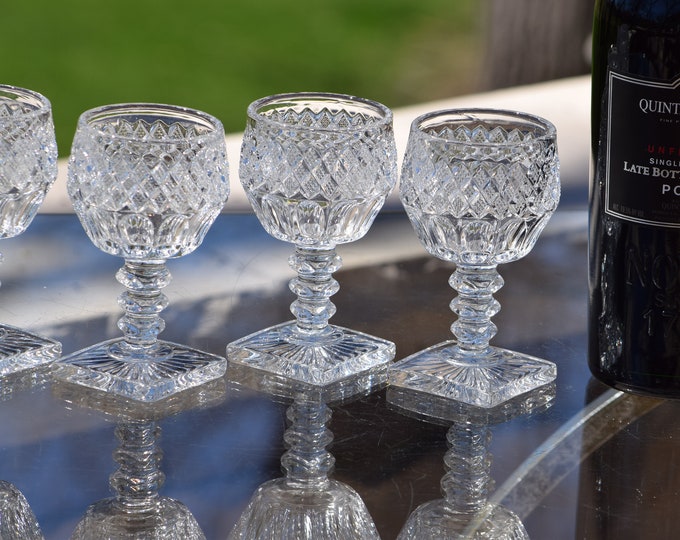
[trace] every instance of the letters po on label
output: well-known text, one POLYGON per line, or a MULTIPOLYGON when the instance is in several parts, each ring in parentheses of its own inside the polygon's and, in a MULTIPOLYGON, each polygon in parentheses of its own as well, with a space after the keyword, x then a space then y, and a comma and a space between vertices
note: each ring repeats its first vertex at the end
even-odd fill
POLYGON ((675 196, 680 196, 680 185, 670 186, 672 185, 666 184, 662 184, 662 195, 665 195, 671 193, 675 196))

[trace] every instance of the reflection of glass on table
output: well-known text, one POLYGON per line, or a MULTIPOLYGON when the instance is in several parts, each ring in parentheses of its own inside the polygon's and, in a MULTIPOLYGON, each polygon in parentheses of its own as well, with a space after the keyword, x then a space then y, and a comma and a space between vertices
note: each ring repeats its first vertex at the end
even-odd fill
POLYGON ((548 384, 504 403, 494 408, 480 408, 427 393, 406 388, 394 387, 388 388, 387 401, 399 411, 433 422, 445 422, 451 425, 447 434, 449 448, 444 458, 447 471, 441 481, 441 487, 444 498, 425 503, 417 508, 408 518, 399 536, 399 540, 407 540, 415 538, 452 538, 524 540, 529 538, 519 517, 501 505, 490 503, 489 498, 493 485, 490 470, 492 457, 489 451, 491 436, 491 425, 504 422, 521 415, 536 413, 549 408, 555 395, 555 384, 548 384))
POLYGON ((115 435, 120 445, 112 454, 119 467, 109 478, 110 487, 115 495, 91 505, 77 525, 71 537, 74 540, 91 540, 97 538, 110 538, 136 540, 205 540, 205 536, 189 509, 179 501, 159 494, 166 478, 160 467, 163 452, 158 444, 161 430, 158 423, 161 419, 194 408, 215 406, 225 399, 225 385, 223 380, 216 380, 150 404, 138 402, 98 390, 57 380, 53 389, 55 395, 69 403, 102 412, 116 421, 115 435))
MULTIPOLYGON (((0 479, 0 538, 28 540, 43 540, 43 535, 38 522, 27 500, 18 488, 9 482, 0 479)), ((0 377, 0 401, 11 400, 14 393, 29 389, 36 390, 46 387, 50 379, 50 366, 40 365, 29 369, 0 377)))

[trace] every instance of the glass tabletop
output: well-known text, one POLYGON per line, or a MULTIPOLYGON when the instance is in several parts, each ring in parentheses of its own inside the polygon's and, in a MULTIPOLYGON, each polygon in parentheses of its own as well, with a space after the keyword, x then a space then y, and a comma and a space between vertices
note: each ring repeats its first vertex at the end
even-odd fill
MULTIPOLYGON (((495 483, 489 498, 517 514, 531 538, 673 538, 677 530, 674 510, 680 500, 680 480, 675 461, 680 432, 678 403, 621 394, 592 381, 586 365, 586 213, 568 206, 557 213, 529 256, 500 268, 506 284, 497 295, 503 310, 493 319, 500 329, 493 343, 554 361, 559 368, 554 398, 549 406, 489 424, 490 475, 495 483)), ((118 424, 142 419, 160 427, 162 495, 176 499, 190 510, 208 539, 226 538, 258 486, 280 476, 288 401, 233 383, 227 376, 159 408, 122 404, 52 380, 49 371, 40 370, 0 381, 0 478, 23 492, 47 539, 68 538, 90 504, 110 496, 109 477, 119 466, 111 455, 120 444, 113 432, 118 424)), ((170 301, 163 338, 224 356, 227 343, 262 328, 291 319, 289 307, 294 298, 286 283, 294 276, 287 262, 292 247, 268 236, 252 214, 221 214, 196 253, 167 263, 173 282, 164 290, 170 301)), ((123 261, 98 251, 89 241, 74 215, 39 215, 24 235, 2 242, 0 317, 8 324, 28 328, 61 341, 65 354, 119 334, 115 323, 121 315, 116 299, 122 288, 113 276, 123 261)), ((449 338, 454 316, 448 306, 454 294, 447 281, 454 268, 425 254, 402 212, 384 212, 363 240, 337 248, 345 264, 336 275, 341 290, 332 298, 338 309, 331 322, 394 341, 398 359, 449 338)), ((395 539, 408 517, 420 504, 439 498, 450 426, 465 419, 428 421, 395 407, 388 387, 332 406, 328 427, 335 437, 327 450, 336 458, 332 478, 351 486, 363 500, 383 539, 395 539)))

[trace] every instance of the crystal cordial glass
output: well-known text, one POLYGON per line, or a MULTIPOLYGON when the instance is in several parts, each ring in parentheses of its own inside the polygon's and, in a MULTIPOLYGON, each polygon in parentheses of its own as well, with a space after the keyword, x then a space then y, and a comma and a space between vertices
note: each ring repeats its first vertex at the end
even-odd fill
POLYGON ((57 375, 67 380, 141 401, 154 401, 220 376, 226 371, 226 361, 221 357, 157 339, 165 324, 158 314, 169 304, 161 289, 171 281, 165 260, 187 255, 197 248, 224 205, 229 194, 228 171, 224 130, 219 120, 202 112, 176 106, 152 104, 120 104, 100 107, 83 113, 79 119, 69 163, 68 191, 76 212, 89 238, 99 249, 126 260, 116 277, 127 289, 119 298, 119 305, 126 311, 118 324, 124 337, 100 343, 61 359, 57 375))
POLYGON ((451 328, 456 339, 436 345, 398 362, 391 367, 389 383, 456 399, 476 406, 491 407, 552 381, 556 378, 556 366, 549 361, 491 346, 489 342, 497 330, 490 318, 500 310, 500 304, 492 296, 504 285, 496 265, 517 260, 529 253, 558 204, 560 192, 556 131, 551 123, 539 117, 512 111, 471 109, 438 111, 416 118, 411 127, 400 183, 401 199, 418 237, 430 254, 457 266, 448 283, 459 293, 450 306, 458 317, 451 328))
POLYGON ((336 310, 330 298, 340 288, 331 275, 342 266, 335 245, 355 241, 365 235, 396 181, 396 154, 390 109, 376 102, 346 95, 323 93, 298 93, 271 96, 253 102, 247 109, 248 118, 241 151, 240 178, 254 210, 267 232, 275 238, 295 244, 296 249, 288 263, 298 274, 289 285, 298 298, 290 307, 296 320, 265 329, 230 344, 227 349, 229 364, 240 364, 273 374, 285 380, 295 380, 321 387, 352 379, 370 388, 381 376, 384 383, 386 366, 394 356, 395 348, 391 342, 327 323, 336 310))
MULTIPOLYGON (((49 188, 57 178, 57 150, 50 102, 47 98, 33 91, 6 85, 0 85, 0 238, 10 238, 23 233, 32 221, 44 199, 49 188)), ((61 346, 58 342, 7 325, 0 325, 0 376, 54 361, 61 354, 61 346)))

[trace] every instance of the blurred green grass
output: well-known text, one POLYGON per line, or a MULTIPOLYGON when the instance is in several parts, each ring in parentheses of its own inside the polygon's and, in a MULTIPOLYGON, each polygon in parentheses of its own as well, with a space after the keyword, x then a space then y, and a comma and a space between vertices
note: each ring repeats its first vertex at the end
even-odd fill
POLYGON ((481 12, 479 0, 300 0, 293 1, 141 0, 94 1, 90 0, 34 1, 5 4, 0 22, 4 45, 0 50, 0 82, 36 89, 49 97, 53 105, 60 155, 68 155, 78 115, 84 110, 100 104, 135 101, 171 103, 205 110, 221 118, 228 132, 243 130, 247 103, 262 96, 280 92, 310 90, 342 92, 375 99, 393 107, 474 91, 481 48, 481 12))

